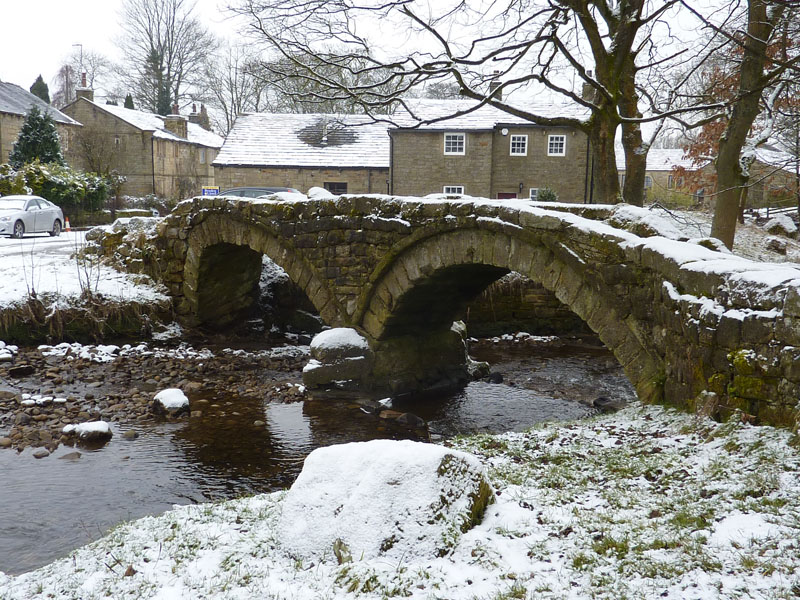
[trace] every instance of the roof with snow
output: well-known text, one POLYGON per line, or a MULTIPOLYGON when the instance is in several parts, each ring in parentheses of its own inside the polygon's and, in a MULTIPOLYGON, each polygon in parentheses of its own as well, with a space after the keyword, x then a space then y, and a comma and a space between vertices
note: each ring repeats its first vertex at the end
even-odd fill
POLYGON ((239 115, 214 162, 214 166, 284 166, 307 167, 374 168, 389 168, 389 140, 386 123, 374 123, 368 116, 360 115, 260 113, 239 115))
POLYGON ((0 113, 7 113, 24 117, 33 105, 37 106, 41 111, 49 114, 55 122, 70 125, 74 125, 78 126, 81 124, 48 104, 33 94, 19 86, 13 83, 0 81, 0 113))
MULTIPOLYGON (((682 167, 688 170, 695 170, 699 168, 691 158, 685 156, 685 151, 680 148, 652 148, 648 151, 646 171, 670 171, 675 167, 682 167)), ((620 172, 625 171, 625 158, 624 151, 621 145, 615 146, 617 168, 620 172)))
MULTIPOLYGON (((531 120, 511 114, 486 104, 476 108, 478 103, 474 100, 458 99, 435 100, 427 99, 406 101, 407 110, 401 109, 391 118, 401 127, 414 127, 420 120, 427 121, 415 128, 422 130, 455 130, 490 130, 502 125, 521 126, 536 126, 531 120)), ((522 104, 514 104, 515 108, 546 118, 568 118, 583 121, 590 117, 589 109, 573 103, 531 102, 522 104)))
POLYGON ((157 114, 111 105, 101 104, 84 99, 86 101, 137 128, 144 131, 152 131, 155 138, 195 144, 213 148, 220 148, 225 140, 220 136, 207 130, 195 123, 187 123, 187 129, 188 137, 185 139, 173 133, 166 128, 164 121, 165 117, 157 114))

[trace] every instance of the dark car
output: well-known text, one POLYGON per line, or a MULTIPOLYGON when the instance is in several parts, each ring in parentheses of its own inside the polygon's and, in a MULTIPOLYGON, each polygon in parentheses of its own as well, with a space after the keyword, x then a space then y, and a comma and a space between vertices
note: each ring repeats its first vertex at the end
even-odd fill
POLYGON ((53 236, 58 236, 61 232, 64 221, 62 210, 54 204, 38 196, 26 195, 11 195, 0 198, 0 235, 8 235, 15 238, 22 238, 25 233, 35 233, 46 232, 53 236))
POLYGON ((258 198, 264 196, 268 196, 280 192, 301 193, 300 191, 294 188, 286 187, 239 187, 223 191, 219 193, 219 196, 233 196, 249 198, 258 198))

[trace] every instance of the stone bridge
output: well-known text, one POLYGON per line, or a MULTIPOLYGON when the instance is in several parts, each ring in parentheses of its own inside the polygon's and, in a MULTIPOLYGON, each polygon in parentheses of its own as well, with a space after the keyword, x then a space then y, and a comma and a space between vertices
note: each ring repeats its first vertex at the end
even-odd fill
POLYGON ((450 326, 461 308, 496 279, 513 270, 541 283, 590 326, 616 357, 642 400, 662 401, 722 415, 738 408, 762 422, 796 424, 800 387, 800 270, 792 267, 751 262, 692 243, 640 237, 592 218, 592 207, 575 207, 582 215, 517 204, 481 200, 416 199, 370 196, 298 201, 278 200, 248 201, 225 198, 197 198, 182 203, 158 226, 157 253, 149 266, 169 288, 177 313, 191 325, 225 325, 253 303, 264 253, 281 266, 310 299, 328 325, 355 328, 367 337, 376 357, 372 376, 377 388, 398 391, 426 386, 448 369, 465 369, 450 326))

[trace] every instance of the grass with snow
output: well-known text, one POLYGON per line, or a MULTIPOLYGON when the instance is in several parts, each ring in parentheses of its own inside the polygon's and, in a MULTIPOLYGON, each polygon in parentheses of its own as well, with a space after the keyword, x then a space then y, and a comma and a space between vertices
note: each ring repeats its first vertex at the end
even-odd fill
POLYGON ((38 598, 320 598, 566 599, 704 598, 785 599, 800 597, 800 453, 792 444, 790 431, 732 423, 721 424, 660 407, 636 404, 619 413, 571 423, 547 423, 526 433, 474 436, 453 440, 452 445, 480 456, 499 495, 481 524, 465 534, 444 558, 411 554, 395 561, 379 560, 338 563, 334 555, 317 563, 304 563, 288 557, 275 533, 284 492, 214 504, 189 506, 120 526, 104 538, 42 569, 10 579, 0 574, 0 598, 38 598))

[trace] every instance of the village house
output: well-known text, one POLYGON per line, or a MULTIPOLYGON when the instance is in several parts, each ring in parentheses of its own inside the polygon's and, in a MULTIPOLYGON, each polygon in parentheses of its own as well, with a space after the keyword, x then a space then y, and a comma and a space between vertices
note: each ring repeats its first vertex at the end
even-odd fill
MULTIPOLYGON (((391 141, 390 191, 399 195, 425 195, 433 193, 463 194, 491 198, 537 198, 540 191, 546 188, 553 190, 560 201, 585 203, 592 202, 591 150, 587 136, 583 132, 571 127, 540 126, 488 106, 453 118, 448 116, 475 104, 471 100, 421 100, 413 104, 413 111, 426 120, 443 118, 436 122, 415 127, 394 127, 389 130, 391 141)), ((528 107, 531 111, 544 116, 586 118, 585 112, 580 106, 542 105, 528 107)), ((399 125, 406 125, 401 115, 399 125)))
POLYGON ((115 170, 127 178, 121 193, 133 196, 155 195, 162 198, 179 199, 201 194, 201 187, 214 184, 213 160, 223 143, 223 138, 205 129, 196 121, 201 114, 194 110, 191 118, 178 114, 177 106, 173 106, 173 114, 166 116, 94 102, 92 90, 84 87, 77 90, 77 99, 62 110, 84 125, 71 147, 68 157, 71 164, 90 171, 105 173, 115 170))
MULTIPOLYGON (((668 205, 696 205, 702 203, 712 203, 716 186, 716 177, 713 165, 710 161, 697 166, 682 148, 653 149, 648 152, 645 182, 646 202, 662 202, 668 205)), ((756 208, 796 203, 798 186, 798 161, 793 155, 770 146, 756 149, 756 159, 751 166, 751 174, 747 195, 747 208, 756 208)), ((624 184, 625 164, 623 151, 619 146, 616 153, 620 184, 624 184)))
POLYGON ((57 110, 33 94, 17 85, 12 83, 0 81, 0 163, 8 162, 26 115, 32 106, 37 106, 42 112, 50 115, 55 123, 61 145, 62 153, 67 154, 70 150, 72 139, 77 131, 81 129, 81 124, 69 116, 57 110))
POLYGON ((239 115, 213 164, 216 185, 223 190, 236 187, 290 187, 305 192, 312 187, 323 187, 335 194, 356 193, 387 193, 389 172, 389 141, 386 124, 376 123, 362 115, 255 113, 239 115))

